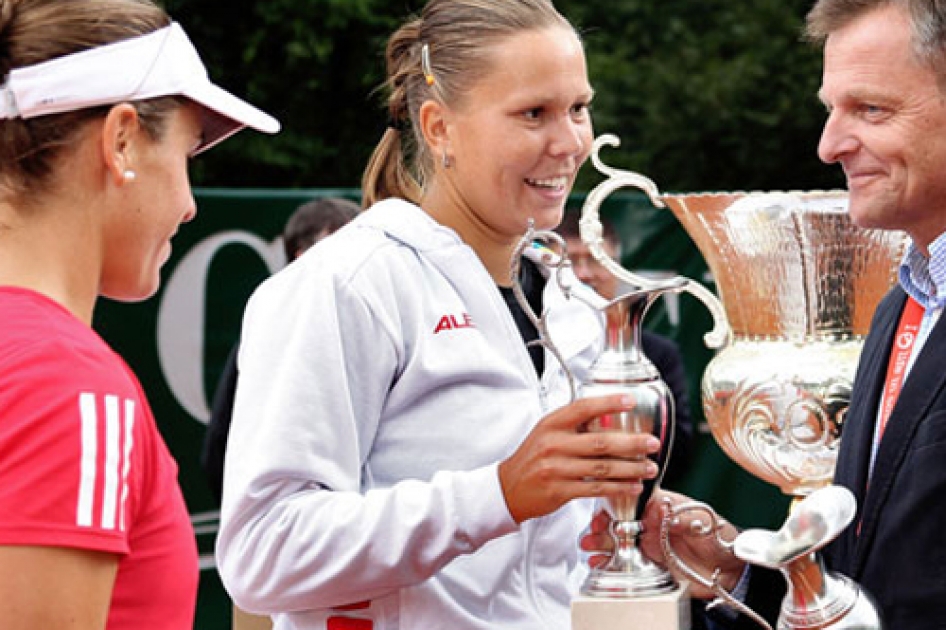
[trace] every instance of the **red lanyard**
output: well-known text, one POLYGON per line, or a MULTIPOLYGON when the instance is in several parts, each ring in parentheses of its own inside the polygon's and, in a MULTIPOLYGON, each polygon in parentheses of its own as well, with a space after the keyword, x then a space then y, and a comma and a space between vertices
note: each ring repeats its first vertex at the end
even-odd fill
MULTIPOLYGON (((896 335, 894 339, 894 346, 890 357, 878 421, 879 425, 874 443, 876 448, 880 442, 893 408, 902 388, 907 366, 913 350, 924 314, 924 308, 910 296, 908 298, 900 319, 896 335)), ((858 536, 861 530, 861 521, 859 521, 855 530, 858 536)))
POLYGON ((924 313, 924 308, 910 296, 903 310, 894 341, 894 345, 889 362, 882 401, 882 406, 879 416, 879 428, 877 434, 877 443, 880 440, 902 387, 908 363, 916 341, 924 313))

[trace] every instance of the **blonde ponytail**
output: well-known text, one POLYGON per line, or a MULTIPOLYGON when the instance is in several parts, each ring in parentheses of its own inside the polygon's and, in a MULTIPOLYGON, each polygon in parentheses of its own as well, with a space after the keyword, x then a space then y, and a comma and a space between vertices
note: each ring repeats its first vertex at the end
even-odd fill
POLYGON ((408 129, 399 130, 389 126, 372 154, 362 180, 362 207, 367 208, 379 201, 392 197, 400 198, 419 204, 422 189, 405 160, 401 136, 412 132, 408 129))

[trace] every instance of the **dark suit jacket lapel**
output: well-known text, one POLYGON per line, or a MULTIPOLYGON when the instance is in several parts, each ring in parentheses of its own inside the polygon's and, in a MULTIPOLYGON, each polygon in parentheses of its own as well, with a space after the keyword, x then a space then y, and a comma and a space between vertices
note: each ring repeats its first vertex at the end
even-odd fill
POLYGON ((835 484, 847 487, 854 493, 857 505, 857 515, 853 524, 844 531, 835 544, 834 569, 841 570, 850 576, 853 572, 854 549, 857 542, 858 522, 863 512, 876 413, 886 373, 893 337, 906 296, 896 287, 878 306, 869 335, 862 350, 853 390, 850 408, 842 428, 842 436, 834 479, 835 484))
MULTIPOLYGON (((883 514, 894 479, 910 447, 911 442, 922 419, 927 416, 929 407, 946 383, 946 354, 942 350, 946 341, 946 319, 941 318, 934 327, 909 373, 890 417, 878 452, 862 512, 865 516, 862 521, 855 557, 854 575, 859 574, 875 531, 878 518, 883 514)), ((892 343, 892 332, 885 336, 889 347, 892 343)), ((886 375, 886 362, 884 362, 884 373, 881 377, 881 384, 886 375)))

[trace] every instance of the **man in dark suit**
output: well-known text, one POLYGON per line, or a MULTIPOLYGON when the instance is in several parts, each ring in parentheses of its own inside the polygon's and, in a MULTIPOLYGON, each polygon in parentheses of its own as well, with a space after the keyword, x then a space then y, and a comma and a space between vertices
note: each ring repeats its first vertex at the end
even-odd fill
MULTIPOLYGON (((654 365, 673 396, 675 415, 675 433, 667 468, 662 479, 664 487, 674 488, 688 467, 692 446, 692 426, 687 379, 683 358, 678 345, 671 339, 644 329, 641 342, 643 352, 654 365)), ((588 247, 580 238, 579 223, 579 212, 568 211, 556 231, 565 240, 569 257, 576 277, 607 299, 615 297, 619 281, 593 257, 588 247)), ((620 239, 613 225, 606 218, 601 217, 603 244, 606 254, 616 261, 620 261, 621 251, 620 239)))
MULTIPOLYGON (((837 462, 835 482, 852 490, 857 500, 856 521, 823 551, 828 567, 858 582, 876 599, 886 630, 922 630, 946 627, 946 451, 946 324, 939 318, 946 300, 946 2, 929 0, 818 0, 809 14, 807 35, 824 47, 824 73, 819 95, 829 112, 817 153, 825 163, 840 163, 848 180, 850 216, 861 227, 904 231, 911 240, 899 271, 899 283, 878 306, 860 360, 837 462)), ((767 571, 751 568, 746 602, 773 619, 785 589, 767 571)), ((722 582, 732 587, 740 577, 741 567, 723 554, 713 555, 705 546, 685 550, 701 557, 705 568, 725 565, 722 582)), ((738 619, 736 627, 757 628, 749 619, 738 619)), ((653 503, 648 511, 652 519, 658 511, 653 503)))

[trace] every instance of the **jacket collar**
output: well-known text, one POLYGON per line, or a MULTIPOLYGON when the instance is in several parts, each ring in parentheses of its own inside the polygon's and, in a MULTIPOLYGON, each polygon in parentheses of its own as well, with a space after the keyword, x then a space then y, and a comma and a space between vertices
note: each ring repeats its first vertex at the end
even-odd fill
MULTIPOLYGON (((596 356, 600 350, 603 340, 603 318, 600 313, 572 294, 576 292, 587 298, 588 288, 579 281, 570 268, 556 269, 557 256, 545 247, 526 248, 523 255, 534 261, 548 280, 543 296, 544 304, 549 315, 547 323, 550 336, 566 361, 591 348, 596 356), (573 287, 574 291, 567 296, 556 279, 556 273, 561 273, 561 279, 565 286, 573 287)), ((354 220, 365 223, 382 230, 392 238, 436 261, 446 273, 453 273, 454 263, 464 266, 468 273, 482 273, 485 281, 489 277, 473 250, 464 242, 455 231, 438 223, 419 206, 401 199, 389 198, 376 203, 354 220)))
MULTIPOLYGON (((862 570, 869 547, 876 532, 878 519, 882 516, 891 497, 891 487, 911 447, 911 443, 921 422, 927 417, 930 407, 946 386, 946 354, 941 350, 946 344, 946 322, 941 318, 935 325, 909 373, 889 419, 884 435, 879 447, 866 494, 863 498, 862 521, 856 547, 854 577, 862 570)), ((869 400, 877 401, 884 385, 886 370, 897 322, 905 299, 900 299, 888 318, 877 346, 883 349, 872 356, 871 373, 864 376, 874 384, 874 389, 868 393, 869 400)), ((875 417, 858 417, 860 427, 858 443, 870 448, 875 417)), ((866 468, 860 477, 858 488, 863 488, 866 481, 866 468)), ((865 406, 865 413, 876 413, 877 404, 865 406)), ((862 451, 857 457, 865 457, 862 451)))

